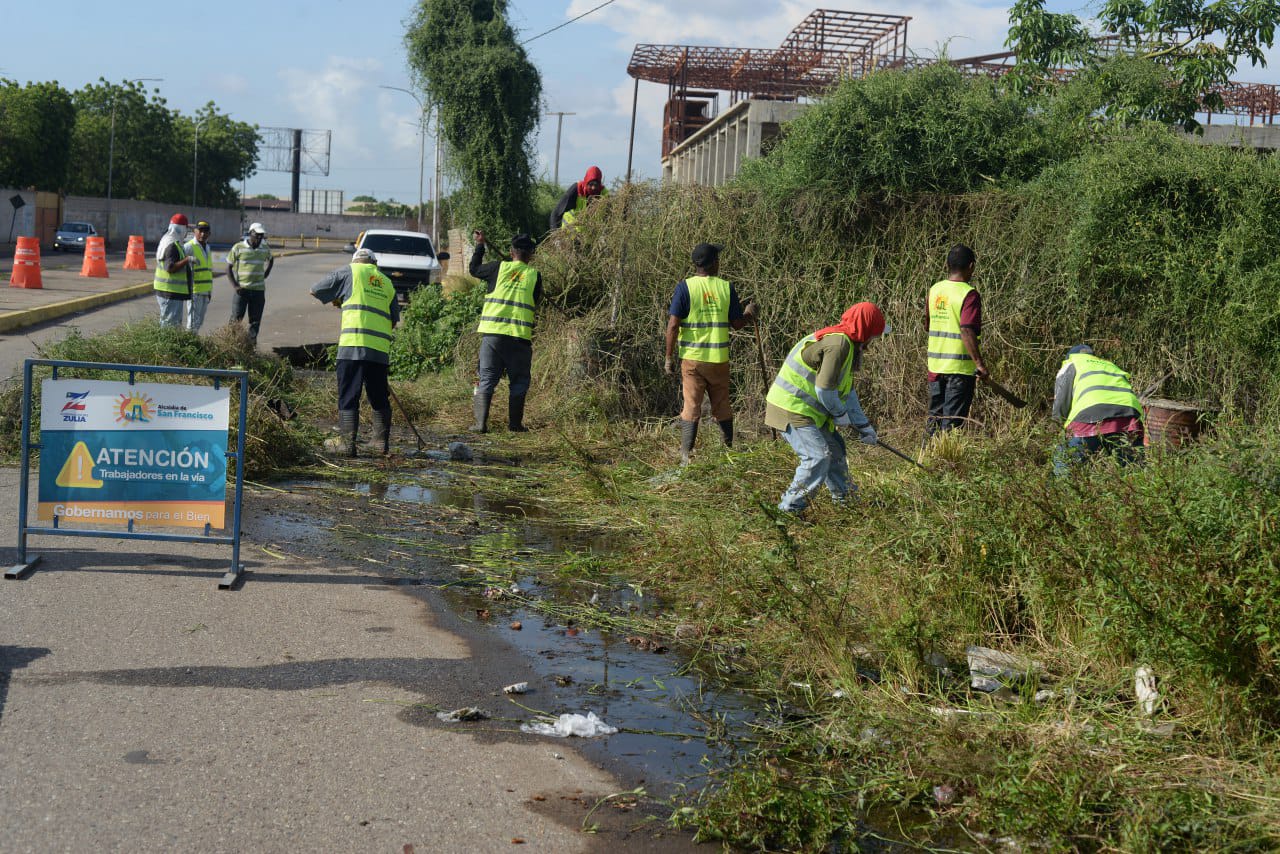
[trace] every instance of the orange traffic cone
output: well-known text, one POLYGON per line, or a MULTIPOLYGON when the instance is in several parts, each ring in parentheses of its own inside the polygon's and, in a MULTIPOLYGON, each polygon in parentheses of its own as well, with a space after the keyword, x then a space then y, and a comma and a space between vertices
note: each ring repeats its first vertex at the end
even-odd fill
POLYGON ((143 236, 129 235, 126 257, 122 269, 127 270, 137 270, 146 271, 144 240, 143 236))
POLYGON ((17 240, 13 267, 9 287, 36 289, 42 289, 42 281, 40 259, 39 242, 37 238, 20 236, 17 240))
POLYGON ((109 277, 106 265, 104 237, 91 236, 86 239, 84 258, 80 277, 96 277, 105 278, 109 277))

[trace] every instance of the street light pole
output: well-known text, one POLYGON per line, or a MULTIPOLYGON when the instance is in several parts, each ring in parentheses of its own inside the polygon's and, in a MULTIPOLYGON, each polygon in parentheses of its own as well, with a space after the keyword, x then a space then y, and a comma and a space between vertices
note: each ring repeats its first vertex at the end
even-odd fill
POLYGON ((197 191, 198 169, 198 146, 199 130, 204 121, 203 119, 194 123, 193 171, 193 180, 191 212, 193 217, 195 214, 197 191))
POLYGON ((380 85, 379 88, 397 91, 410 95, 419 106, 420 112, 418 125, 420 137, 419 202, 415 219, 418 224, 419 231, 422 227, 422 218, 424 213, 423 194, 425 151, 426 109, 419 97, 411 90, 400 87, 385 85, 380 85))
POLYGON ((553 115, 557 116, 557 128, 553 180, 554 184, 559 188, 559 166, 561 143, 561 134, 564 116, 573 116, 577 113, 567 112, 550 112, 546 115, 553 115))
POLYGON ((441 174, 440 139, 441 135, 440 120, 440 106, 437 102, 435 106, 436 128, 434 155, 433 215, 432 220, 432 242, 435 249, 439 252, 439 223, 441 199, 441 174))
MULTIPOLYGON (((116 104, 117 99, 115 89, 112 90, 112 106, 110 128, 109 157, 107 198, 107 218, 104 236, 104 245, 110 246, 111 221, 113 210, 112 196, 113 184, 113 169, 116 104)), ((123 81, 125 83, 148 82, 163 82, 163 78, 134 78, 123 81)))

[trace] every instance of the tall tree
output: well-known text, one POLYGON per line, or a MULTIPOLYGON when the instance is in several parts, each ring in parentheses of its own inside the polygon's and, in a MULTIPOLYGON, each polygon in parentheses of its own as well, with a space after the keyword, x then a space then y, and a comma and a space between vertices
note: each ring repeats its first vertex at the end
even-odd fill
POLYGON ((255 173, 260 139, 256 126, 234 120, 218 111, 214 102, 209 102, 192 117, 178 117, 177 125, 186 150, 187 177, 185 186, 189 197, 194 178, 197 207, 237 207, 240 196, 233 183, 255 173))
POLYGON ((1017 0, 1011 8, 1007 45, 1019 54, 1014 79, 1031 89, 1053 78, 1055 69, 1080 65, 1093 80, 1104 101, 1096 106, 1109 116, 1124 121, 1151 119, 1180 124, 1189 129, 1196 127, 1195 114, 1203 109, 1216 110, 1223 104, 1215 89, 1230 80, 1241 60, 1265 66, 1264 48, 1271 48, 1280 16, 1280 0, 1150 0, 1104 0, 1096 17, 1097 25, 1109 39, 1098 41, 1076 15, 1047 12, 1044 0, 1017 0), (1155 74, 1144 71, 1143 66, 1158 70, 1155 74))
POLYGON ((190 167, 183 168, 182 150, 174 130, 175 116, 155 90, 148 101, 144 83, 133 81, 113 85, 100 77, 99 83, 88 85, 72 94, 78 111, 72 151, 69 193, 99 196, 107 194, 109 174, 113 197, 175 202, 190 195, 190 167), (114 123, 114 149, 111 144, 114 123))
POLYGON ((66 187, 69 155, 75 123, 76 110, 71 97, 57 82, 31 83, 22 88, 14 81, 0 80, 0 186, 60 191, 66 187))
POLYGON ((531 141, 541 113, 541 78, 507 22, 507 0, 421 0, 407 29, 405 42, 415 82, 439 108, 443 134, 451 152, 451 168, 463 186, 457 220, 483 229, 499 239, 533 228, 531 141))

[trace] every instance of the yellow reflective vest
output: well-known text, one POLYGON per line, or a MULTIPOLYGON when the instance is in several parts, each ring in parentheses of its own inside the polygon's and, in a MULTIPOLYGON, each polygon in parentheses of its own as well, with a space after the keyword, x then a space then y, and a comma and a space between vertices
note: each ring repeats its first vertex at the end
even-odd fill
POLYGON ((976 365, 964 346, 961 336, 960 316, 963 303, 967 294, 974 290, 967 282, 939 281, 929 290, 929 311, 928 370, 934 373, 976 375, 976 365))
MULTIPOLYGON (((788 355, 767 394, 767 401, 784 410, 810 418, 818 428, 834 430, 834 419, 819 400, 816 385, 817 372, 806 364, 802 357, 803 349, 817 341, 816 334, 810 334, 795 345, 788 355)), ((836 389, 842 400, 847 398, 852 387, 852 369, 856 348, 851 343, 841 370, 839 383, 836 389)), ((845 336, 841 333, 830 333, 845 336)))
MULTIPOLYGON (((185 296, 191 294, 191 289, 188 283, 188 275, 186 267, 178 269, 175 273, 168 273, 164 260, 160 260, 157 264, 153 281, 154 290, 166 293, 181 294, 185 296)), ((172 244, 177 247, 181 258, 187 258, 187 253, 183 244, 176 242, 172 244)))
POLYGON ((694 276, 686 279, 690 307, 689 314, 680 320, 678 343, 680 359, 713 363, 724 363, 729 361, 730 325, 729 318, 731 291, 729 283, 722 278, 711 276, 694 276))
POLYGON ((210 253, 196 240, 190 240, 185 246, 186 254, 192 258, 193 294, 210 294, 212 290, 213 273, 210 253))
POLYGON ((352 290, 350 296, 343 302, 342 309, 339 348, 366 348, 384 353, 389 352, 392 336, 392 325, 391 304, 396 298, 395 289, 389 279, 382 274, 374 264, 353 262, 350 266, 352 277, 352 290))
POLYGON ((1139 418, 1143 418, 1143 408, 1131 385, 1130 375, 1111 362, 1090 354, 1079 353, 1068 355, 1066 362, 1075 367, 1070 410, 1064 423, 1068 425, 1077 419, 1088 408, 1099 405, 1124 406, 1135 410, 1139 418))
POLYGON ((479 325, 477 331, 481 334, 497 334, 531 340, 534 326, 534 292, 539 272, 530 265, 517 261, 504 261, 500 265, 494 290, 485 297, 479 325))

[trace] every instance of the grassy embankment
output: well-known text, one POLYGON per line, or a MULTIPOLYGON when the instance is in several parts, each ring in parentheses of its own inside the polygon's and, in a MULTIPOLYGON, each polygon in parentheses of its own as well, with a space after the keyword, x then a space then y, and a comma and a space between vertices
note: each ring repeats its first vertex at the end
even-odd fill
MULTIPOLYGON (((536 339, 530 437, 496 435, 486 441, 554 458, 526 476, 513 472, 509 488, 546 497, 574 518, 626 533, 629 545, 610 566, 676 602, 675 621, 701 626, 697 655, 781 696, 804 716, 760 734, 759 751, 735 769, 720 769, 704 795, 679 817, 710 837, 749 847, 817 850, 867 817, 920 843, 1010 838, 1055 849, 1270 849, 1280 842, 1280 649, 1278 355, 1280 263, 1267 248, 1280 228, 1280 164, 1273 158, 1193 145, 1158 130, 1056 137, 1013 174, 983 171, 958 188, 925 175, 928 192, 897 192, 867 167, 886 126, 925 153, 882 163, 929 163, 939 145, 974 134, 929 135, 930 98, 992 99, 980 84, 913 82, 915 102, 852 87, 798 128, 749 181, 727 190, 635 187, 592 209, 576 242, 558 235, 538 258, 552 294, 536 339), (790 476, 795 457, 758 429, 764 385, 792 342, 863 298, 878 302, 898 331, 872 348, 854 385, 888 441, 913 450, 925 410, 923 296, 955 241, 974 246, 987 316, 983 343, 995 375, 1034 400, 1022 413, 980 393, 974 431, 931 448, 927 475, 872 449, 850 446, 862 501, 845 511, 819 498, 805 524, 779 523, 771 509, 790 476), (721 271, 760 304, 769 367, 762 376, 749 331, 734 335, 735 396, 746 441, 729 455, 704 430, 697 462, 674 479, 676 388, 659 370, 666 299, 696 241, 725 242, 721 271), (1191 449, 1153 452, 1149 466, 1122 472, 1103 466, 1055 481, 1046 460, 1057 433, 1044 417, 1053 376, 1067 347, 1083 339, 1133 373, 1138 388, 1173 368, 1162 394, 1219 408, 1217 434, 1191 449), (974 643, 1022 656, 1031 672, 995 697, 969 690, 964 651, 974 643), (899 120, 867 124, 861 157, 844 162, 837 130, 879 97, 899 120), (1159 676, 1162 699, 1150 716, 1134 700, 1134 670, 1145 664, 1159 676), (807 137, 832 175, 805 167, 807 137), (862 186, 831 186, 855 172, 862 186)), ((422 380, 445 429, 466 424, 476 336, 457 342, 458 368, 422 380)), ((978 115, 1019 125, 1014 139, 1049 139, 1052 129, 994 109, 978 115)))

